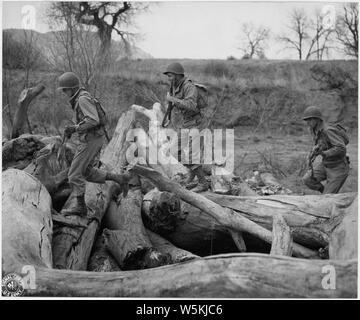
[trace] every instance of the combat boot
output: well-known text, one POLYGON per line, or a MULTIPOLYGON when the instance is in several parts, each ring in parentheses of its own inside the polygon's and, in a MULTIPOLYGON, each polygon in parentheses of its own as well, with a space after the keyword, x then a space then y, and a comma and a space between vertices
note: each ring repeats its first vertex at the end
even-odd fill
POLYGON ((208 184, 207 180, 205 178, 205 174, 202 167, 200 166, 194 170, 196 175, 198 179, 198 183, 196 187, 192 188, 190 191, 198 193, 201 192, 207 191, 209 187, 208 184))
POLYGON ((62 210, 61 213, 65 215, 71 215, 86 216, 87 214, 87 207, 85 201, 85 196, 84 194, 75 197, 75 200, 71 207, 67 209, 62 210))

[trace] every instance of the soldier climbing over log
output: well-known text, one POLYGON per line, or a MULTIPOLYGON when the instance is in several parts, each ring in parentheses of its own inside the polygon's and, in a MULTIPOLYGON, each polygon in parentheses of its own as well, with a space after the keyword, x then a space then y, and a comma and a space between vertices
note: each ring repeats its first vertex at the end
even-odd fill
POLYGON ((340 124, 334 125, 326 124, 319 108, 315 106, 309 106, 304 112, 303 119, 308 125, 315 144, 309 156, 309 163, 310 169, 303 178, 305 185, 311 189, 316 190, 324 194, 334 193, 338 193, 343 185, 349 174, 349 158, 346 154, 346 146, 349 142, 349 139, 344 128, 340 124), (313 167, 313 162, 317 156, 322 155, 322 162, 313 167), (327 180, 325 186, 320 182, 327 180))
MULTIPOLYGON (((166 113, 164 117, 163 126, 165 126, 165 121, 170 120, 172 127, 178 131, 178 136, 183 140, 181 145, 189 145, 183 151, 179 149, 178 156, 182 160, 184 155, 189 157, 189 161, 198 157, 201 163, 201 152, 203 148, 200 147, 200 135, 198 134, 190 139, 189 131, 181 134, 181 129, 189 129, 196 128, 200 131, 206 127, 206 120, 203 116, 201 110, 206 107, 207 100, 202 98, 200 90, 206 90, 206 88, 198 86, 185 76, 185 72, 183 66, 179 63, 175 62, 170 64, 163 73, 167 76, 170 82, 170 89, 166 96, 166 100, 168 104, 166 113)), ((198 185, 190 190, 196 192, 200 192, 208 190, 208 186, 202 164, 195 163, 191 162, 190 164, 183 164, 189 168, 190 172, 186 179, 185 183, 189 185, 196 175, 198 179, 198 185)))
POLYGON ((75 133, 78 133, 79 143, 69 170, 68 177, 69 183, 72 188, 72 192, 76 200, 70 208, 64 209, 61 213, 68 215, 81 215, 85 216, 87 213, 87 209, 85 201, 85 181, 104 184, 106 180, 111 180, 117 182, 122 188, 126 195, 127 185, 131 177, 129 173, 117 174, 98 169, 93 167, 94 159, 99 153, 104 143, 106 117, 104 110, 94 97, 82 87, 80 87, 80 82, 78 76, 71 72, 66 72, 59 77, 59 85, 58 90, 62 92, 69 97, 69 102, 74 113, 73 122, 76 124, 66 126, 64 133, 64 137, 68 139, 75 133))

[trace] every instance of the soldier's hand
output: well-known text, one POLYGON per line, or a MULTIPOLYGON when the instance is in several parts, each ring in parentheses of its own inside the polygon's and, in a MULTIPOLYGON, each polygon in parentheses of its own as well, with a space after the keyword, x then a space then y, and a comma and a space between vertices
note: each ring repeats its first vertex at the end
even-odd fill
POLYGON ((169 92, 168 92, 165 98, 166 102, 169 102, 174 103, 175 102, 174 97, 171 96, 169 92))

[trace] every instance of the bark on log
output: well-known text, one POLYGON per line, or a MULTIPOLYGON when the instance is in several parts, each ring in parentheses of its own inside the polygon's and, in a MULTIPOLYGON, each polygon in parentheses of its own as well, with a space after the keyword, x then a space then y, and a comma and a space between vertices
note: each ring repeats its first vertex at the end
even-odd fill
POLYGON ((205 256, 217 253, 225 253, 237 250, 227 229, 210 216, 204 213, 199 209, 181 200, 173 193, 159 191, 158 189, 153 189, 143 197, 142 216, 145 227, 154 232, 164 237, 176 246, 194 253, 201 256, 205 256))
MULTIPOLYGON (((246 232, 255 236, 269 243, 272 243, 272 236, 271 232, 257 224, 238 214, 237 214, 231 209, 222 207, 201 195, 185 189, 175 182, 171 181, 154 170, 149 168, 137 165, 134 165, 131 170, 136 174, 144 176, 150 180, 161 190, 174 193, 179 196, 182 200, 187 202, 192 205, 197 207, 214 218, 227 229, 246 232)), ((318 258, 318 253, 293 242, 293 254, 299 257, 314 258, 318 258)))
POLYGON ((272 228, 273 240, 272 245, 270 253, 271 255, 275 255, 292 256, 292 242, 293 242, 292 238, 291 231, 284 218, 280 215, 274 215, 273 220, 273 230, 272 228))
MULTIPOLYGON (((101 221, 111 199, 113 194, 118 187, 114 182, 107 182, 103 185, 87 182, 85 198, 88 210, 88 218, 89 220, 87 229, 79 228, 71 228, 61 226, 54 228, 53 250, 54 262, 54 266, 57 268, 77 270, 86 270, 96 234, 99 229, 101 221)), ((129 145, 126 141, 126 135, 128 131, 134 127, 134 112, 125 112, 119 120, 113 136, 100 158, 102 164, 101 168, 110 171, 117 173, 121 172, 123 167, 127 165, 125 152, 129 145)), ((64 207, 69 207, 74 199, 70 196, 64 207)))
POLYGON ((27 167, 31 162, 34 157, 35 153, 44 147, 45 143, 41 141, 42 137, 33 135, 22 135, 22 136, 5 142, 2 148, 2 169, 5 170, 11 167, 22 170, 27 167))
POLYGON ((41 183, 37 179, 23 171, 15 169, 8 169, 2 173, 2 270, 4 274, 17 271, 21 271, 22 266, 30 264, 50 268, 52 267, 52 254, 51 250, 52 228, 51 203, 51 198, 48 192, 41 183))
POLYGON ((169 257, 158 251, 152 244, 142 222, 141 215, 142 196, 140 188, 130 189, 126 199, 119 195, 120 201, 119 205, 112 201, 106 214, 104 223, 106 228, 103 233, 105 241, 105 246, 114 257, 122 270, 130 270, 154 267, 169 263, 169 257))
POLYGON ((224 207, 228 207, 236 212, 270 230, 272 229, 272 215, 279 214, 285 218, 286 223, 291 227, 294 241, 309 247, 318 248, 327 246, 329 242, 329 237, 334 228, 338 225, 343 217, 343 214, 347 214, 349 208, 358 194, 353 193, 322 195, 293 196, 287 195, 282 195, 251 197, 221 196, 210 193, 205 193, 206 197, 224 207))
POLYGON ((201 258, 200 257, 188 251, 178 248, 168 241, 159 235, 149 230, 146 230, 151 242, 155 248, 163 254, 165 255, 169 255, 171 259, 171 263, 178 263, 197 258, 201 258))
POLYGON ((230 230, 230 233, 233 239, 235 244, 239 251, 240 252, 246 252, 247 250, 245 242, 243 236, 241 232, 237 232, 230 230))
POLYGON ((334 260, 317 260, 295 259, 290 257, 272 256, 261 254, 247 254, 233 254, 214 256, 202 259, 191 260, 186 262, 157 268, 133 271, 100 273, 76 271, 54 270, 43 268, 36 268, 36 289, 27 292, 28 295, 36 296, 81 297, 149 297, 224 298, 357 298, 357 260, 340 261, 334 260), (330 264, 336 269, 336 286, 334 290, 325 289, 322 285, 325 277, 324 270, 330 264))
POLYGON ((358 253, 358 198, 356 197, 352 204, 348 209, 349 213, 345 215, 341 222, 339 224, 333 231, 331 234, 329 244, 329 255, 330 259, 338 259, 342 260, 351 259, 357 259, 358 253))
POLYGON ((11 137, 12 139, 16 138, 22 134, 24 129, 25 122, 27 118, 28 109, 30 104, 35 97, 42 93, 46 86, 40 84, 35 87, 26 89, 21 92, 18 102, 18 107, 14 117, 13 128, 12 127, 11 137))
POLYGON ((106 248, 105 243, 105 239, 102 233, 97 239, 94 245, 93 252, 92 252, 89 260, 88 271, 101 272, 112 272, 121 270, 116 261, 106 248))
POLYGON ((247 298, 273 297, 354 298, 357 293, 357 260, 338 261, 306 260, 257 254, 232 254, 193 260, 178 264, 151 269, 134 271, 102 273, 51 269, 50 247, 51 220, 50 213, 50 196, 38 180, 24 172, 11 169, 3 173, 3 178, 7 177, 5 181, 13 181, 13 186, 9 183, 4 184, 3 211, 3 273, 15 272, 20 273, 24 265, 34 265, 36 274, 36 289, 26 289, 25 294, 33 296, 50 296, 67 297, 71 296, 116 297, 168 297, 247 298), (333 291, 323 288, 324 268, 330 264, 336 269, 336 287, 333 291), (19 209, 14 211, 14 204, 18 204, 19 209))

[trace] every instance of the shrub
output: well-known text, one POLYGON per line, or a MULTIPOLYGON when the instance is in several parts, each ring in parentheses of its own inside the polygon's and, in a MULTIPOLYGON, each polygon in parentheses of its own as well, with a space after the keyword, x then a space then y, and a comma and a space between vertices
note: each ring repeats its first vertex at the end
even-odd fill
POLYGON ((216 78, 225 77, 229 77, 230 75, 230 71, 225 62, 221 61, 211 61, 207 63, 206 63, 203 70, 204 74, 216 77, 216 78))

